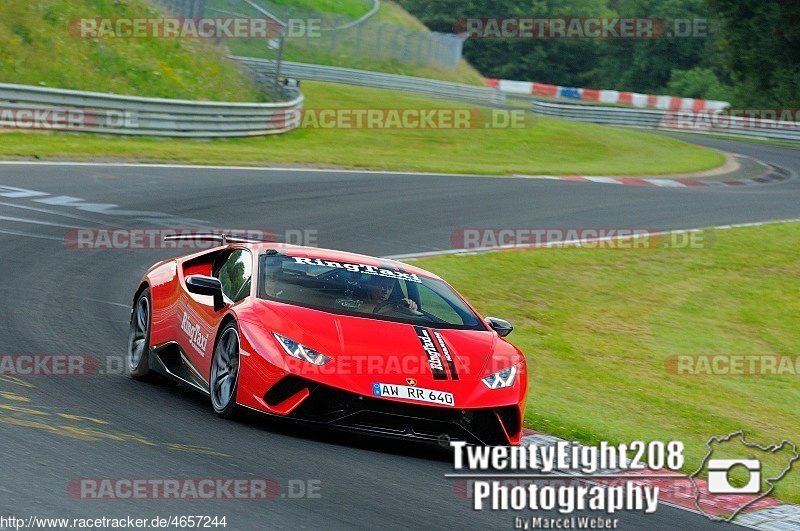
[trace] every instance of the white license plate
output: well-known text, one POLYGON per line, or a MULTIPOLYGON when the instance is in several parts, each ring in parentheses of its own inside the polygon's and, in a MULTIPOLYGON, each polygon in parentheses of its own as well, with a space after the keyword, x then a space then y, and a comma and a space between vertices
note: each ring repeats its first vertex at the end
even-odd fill
POLYGON ((408 386, 378 383, 373 383, 373 395, 378 397, 387 398, 397 398, 425 402, 454 407, 454 399, 452 394, 440 391, 408 386))

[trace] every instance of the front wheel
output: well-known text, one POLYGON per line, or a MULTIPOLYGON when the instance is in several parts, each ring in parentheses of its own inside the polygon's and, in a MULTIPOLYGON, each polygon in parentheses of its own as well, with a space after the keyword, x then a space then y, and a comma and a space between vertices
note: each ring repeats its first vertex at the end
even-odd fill
POLYGON ((151 322, 151 311, 152 307, 150 291, 148 287, 140 293, 134 304, 132 314, 128 339, 126 362, 127 371, 131 378, 138 380, 146 379, 151 373, 149 365, 149 350, 151 322))
POLYGON ((230 323, 223 329, 214 352, 209 389, 212 405, 215 411, 220 417, 229 418, 234 414, 236 407, 236 398, 238 383, 240 353, 238 328, 235 323, 230 323))

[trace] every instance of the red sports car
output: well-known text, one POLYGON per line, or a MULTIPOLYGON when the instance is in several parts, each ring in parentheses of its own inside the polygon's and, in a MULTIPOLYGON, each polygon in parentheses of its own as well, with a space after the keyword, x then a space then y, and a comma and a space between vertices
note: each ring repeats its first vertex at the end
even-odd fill
POLYGON ((430 441, 464 440, 480 444, 519 444, 528 382, 524 354, 503 339, 513 328, 502 319, 483 318, 449 284, 427 271, 396 261, 331 250, 223 238, 221 246, 153 265, 143 277, 134 296, 126 365, 133 379, 144 379, 156 372, 209 395, 216 414, 227 418, 241 407, 272 415, 354 431, 430 441))

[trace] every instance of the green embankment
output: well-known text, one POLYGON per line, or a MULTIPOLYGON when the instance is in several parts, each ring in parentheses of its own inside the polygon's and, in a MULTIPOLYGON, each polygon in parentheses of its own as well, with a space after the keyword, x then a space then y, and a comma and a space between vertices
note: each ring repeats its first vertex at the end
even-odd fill
MULTIPOLYGON (((329 167, 480 174, 665 174, 704 170, 723 164, 723 157, 716 152, 669 138, 637 131, 536 117, 521 129, 472 128, 468 129, 302 129, 283 135, 257 138, 204 141, 107 137, 97 135, 9 133, 3 135, 0 145, 0 157, 70 158, 82 160, 95 159, 235 165, 302 164, 329 167)), ((420 109, 463 108, 469 106, 383 90, 311 82, 302 84, 307 109, 383 109, 388 107, 420 109)))
MULTIPOLYGON (((445 277, 485 314, 507 318, 517 327, 509 338, 529 359, 529 398, 525 426, 582 442, 648 440, 680 440, 686 444, 686 470, 692 472, 706 452, 705 443, 711 435, 722 436, 743 428, 749 441, 765 445, 788 440, 800 443, 800 255, 796 252, 800 234, 800 222, 706 232, 702 248, 625 250, 551 249, 512 251, 478 255, 437 257, 412 262, 445 277), (791 365, 764 366, 764 375, 711 375, 699 362, 684 366, 698 369, 702 374, 679 374, 673 357, 680 355, 754 356, 763 354, 785 356, 794 361, 791 365)), ((800 503, 800 474, 796 470, 777 486, 776 494, 783 500, 800 503)), ((784 452, 765 461, 765 477, 787 465, 784 452)))
POLYGON ((0 4, 0 82, 23 84, 144 96, 229 101, 258 101, 264 98, 251 79, 234 64, 225 59, 223 50, 203 41, 191 39, 138 38, 86 39, 70 32, 70 23, 81 18, 155 17, 158 12, 141 0, 129 0, 122 2, 111 0, 3 0, 0 4))

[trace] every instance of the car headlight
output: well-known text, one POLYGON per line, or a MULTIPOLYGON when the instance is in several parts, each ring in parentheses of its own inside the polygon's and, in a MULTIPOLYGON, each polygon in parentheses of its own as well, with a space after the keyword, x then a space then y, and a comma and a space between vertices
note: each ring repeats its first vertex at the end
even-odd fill
POLYGON ((330 361, 330 358, 320 353, 286 337, 285 337, 273 332, 273 334, 288 355, 315 365, 321 366, 330 361))
POLYGON ((511 367, 501 370, 482 379, 484 384, 491 389, 497 389, 509 387, 513 385, 517 372, 517 366, 511 366, 511 367))

